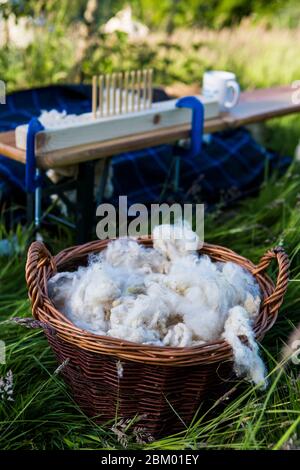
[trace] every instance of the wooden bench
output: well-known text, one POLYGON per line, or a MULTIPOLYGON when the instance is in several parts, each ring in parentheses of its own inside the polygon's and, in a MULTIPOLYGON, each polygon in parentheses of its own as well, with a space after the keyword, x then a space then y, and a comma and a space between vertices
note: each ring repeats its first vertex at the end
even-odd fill
MULTIPOLYGON (((122 152, 132 151, 161 144, 174 142, 180 139, 188 138, 190 129, 188 125, 183 125, 128 137, 118 138, 99 143, 61 150, 49 153, 41 157, 37 156, 37 165, 43 169, 54 168, 112 156, 122 152)), ((293 94, 295 90, 290 86, 265 89, 259 89, 242 93, 239 104, 228 113, 221 114, 218 118, 205 121, 204 128, 206 134, 260 122, 273 118, 299 112, 300 108, 300 103, 293 103, 293 94)), ((21 162, 25 164, 26 158, 25 151, 16 148, 14 131, 0 133, 0 154, 21 162)))

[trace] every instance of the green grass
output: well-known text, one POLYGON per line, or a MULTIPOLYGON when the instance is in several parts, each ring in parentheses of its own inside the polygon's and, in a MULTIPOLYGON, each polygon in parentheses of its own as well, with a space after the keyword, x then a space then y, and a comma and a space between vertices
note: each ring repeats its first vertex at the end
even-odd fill
MULTIPOLYGON (((282 347, 293 327, 300 319, 300 298, 299 294, 300 270, 300 240, 299 225, 300 219, 299 164, 295 164, 282 179, 272 179, 265 182, 260 192, 255 198, 249 199, 229 211, 223 211, 221 206, 216 212, 206 217, 206 241, 225 245, 257 262, 262 254, 269 248, 279 244, 284 246, 292 259, 291 278, 287 294, 276 324, 266 337, 262 345, 270 374, 270 386, 264 393, 247 384, 240 388, 237 396, 212 415, 206 415, 196 421, 183 433, 169 436, 158 441, 142 445, 131 431, 130 423, 117 435, 112 422, 99 427, 83 415, 70 396, 59 374, 55 373, 57 363, 42 333, 37 330, 29 330, 8 320, 16 316, 31 316, 24 279, 24 251, 10 258, 0 258, 0 339, 7 343, 7 364, 0 366, 0 376, 5 376, 8 370, 13 371, 14 387, 13 401, 0 400, 0 449, 121 449, 126 444, 128 448, 161 449, 271 449, 299 447, 300 429, 300 394, 299 366, 278 367, 282 347)), ((55 251, 71 242, 66 236, 54 241, 55 251)), ((269 272, 276 277, 276 266, 269 272)))

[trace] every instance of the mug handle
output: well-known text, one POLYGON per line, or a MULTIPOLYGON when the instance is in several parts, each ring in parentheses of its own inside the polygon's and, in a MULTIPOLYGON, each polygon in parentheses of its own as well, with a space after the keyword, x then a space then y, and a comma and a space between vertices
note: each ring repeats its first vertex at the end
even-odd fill
POLYGON ((237 103, 239 99, 240 95, 240 87, 238 83, 234 80, 229 80, 227 83, 227 91, 231 88, 233 91, 233 98, 230 102, 230 100, 226 100, 224 104, 224 107, 229 109, 235 106, 237 103))

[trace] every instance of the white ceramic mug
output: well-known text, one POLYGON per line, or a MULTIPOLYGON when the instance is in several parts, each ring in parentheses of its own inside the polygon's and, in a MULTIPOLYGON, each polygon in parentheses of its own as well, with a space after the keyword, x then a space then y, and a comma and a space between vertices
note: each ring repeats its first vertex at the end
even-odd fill
POLYGON ((204 73, 203 78, 203 82, 202 93, 204 97, 210 98, 214 98, 218 100, 221 110, 224 111, 234 107, 238 102, 240 95, 240 88, 236 78, 235 74, 230 72, 224 71, 209 71, 204 73))

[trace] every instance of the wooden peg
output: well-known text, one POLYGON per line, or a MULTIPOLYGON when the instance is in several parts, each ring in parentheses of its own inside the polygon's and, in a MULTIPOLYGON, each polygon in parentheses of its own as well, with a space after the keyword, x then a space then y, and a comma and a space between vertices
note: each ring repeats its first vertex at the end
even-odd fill
POLYGON ((111 85, 111 75, 109 74, 107 74, 105 78, 106 78, 105 82, 106 82, 105 90, 106 94, 106 113, 108 117, 110 114, 110 103, 111 85))
POLYGON ((97 77, 95 74, 92 79, 92 112, 93 118, 96 118, 97 106, 97 77))
POLYGON ((113 73, 112 76, 112 114, 115 115, 116 113, 116 80, 117 76, 116 73, 113 73))
POLYGON ((119 114, 122 114, 123 110, 123 74, 121 73, 120 72, 118 76, 118 80, 119 98, 119 104, 118 106, 119 114))
POLYGON ((142 77, 141 70, 138 70, 137 73, 137 106, 137 110, 140 111, 141 105, 141 79, 142 77))
POLYGON ((98 80, 99 90, 99 113, 101 117, 103 116, 104 108, 104 95, 103 91, 104 87, 104 76, 102 75, 100 75, 98 80))
POLYGON ((125 101, 125 113, 128 113, 129 101, 128 91, 129 83, 129 72, 125 72, 124 79, 124 83, 125 101))
POLYGON ((153 69, 149 69, 148 72, 148 92, 149 108, 153 107, 152 106, 153 94, 152 85, 153 87, 153 69))
POLYGON ((143 109, 146 109, 147 107, 147 83, 148 73, 146 69, 144 70, 143 71, 143 109))
POLYGON ((131 111, 134 112, 135 108, 135 89, 136 79, 136 75, 135 71, 132 71, 130 75, 131 77, 131 81, 130 85, 131 89, 131 111))

